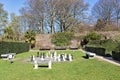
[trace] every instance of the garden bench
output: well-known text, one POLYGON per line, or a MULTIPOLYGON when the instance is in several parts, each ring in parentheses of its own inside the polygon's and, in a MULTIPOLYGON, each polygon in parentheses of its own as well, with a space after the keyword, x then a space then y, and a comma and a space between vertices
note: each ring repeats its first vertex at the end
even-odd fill
POLYGON ((69 49, 72 50, 77 50, 79 48, 77 47, 70 46, 69 49))
POLYGON ((96 54, 91 52, 86 52, 86 58, 89 58, 87 59, 95 57, 96 54))
POLYGON ((44 46, 39 48, 41 49, 39 50, 50 50, 50 47, 48 46, 44 46))
POLYGON ((47 59, 43 60, 37 59, 34 61, 34 69, 38 69, 39 64, 47 64, 48 65, 48 69, 51 69, 52 67, 51 68, 52 62, 50 59, 47 59))
POLYGON ((56 48, 55 46, 55 50, 66 50, 66 47, 57 46, 56 48))
POLYGON ((16 58, 15 57, 16 53, 9 53, 7 54, 1 54, 1 58, 10 59, 16 58))

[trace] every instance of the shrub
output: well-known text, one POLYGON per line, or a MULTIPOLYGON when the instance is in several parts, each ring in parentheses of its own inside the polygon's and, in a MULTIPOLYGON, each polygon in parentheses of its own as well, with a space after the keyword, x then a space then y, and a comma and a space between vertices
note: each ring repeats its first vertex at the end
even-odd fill
POLYGON ((115 61, 116 60, 120 61, 120 43, 112 52, 112 57, 115 61))
POLYGON ((89 33, 85 36, 83 38, 82 44, 85 45, 90 41, 95 40, 100 40, 102 36, 101 35, 94 32, 91 32, 89 33))
POLYGON ((70 42, 73 38, 73 33, 69 32, 59 32, 57 33, 52 36, 52 41, 51 39, 52 43, 53 43, 57 46, 66 46, 70 44, 70 42))
POLYGON ((0 54, 13 53, 20 53, 29 51, 29 44, 28 43, 18 42, 0 42, 0 54))
POLYGON ((105 48, 107 53, 110 53, 117 47, 118 43, 119 42, 116 42, 110 39, 106 40, 98 40, 90 41, 87 45, 93 46, 96 47, 101 47, 105 48))
POLYGON ((89 41, 90 40, 100 40, 101 39, 101 35, 94 32, 91 32, 89 33, 83 38, 89 41))
POLYGON ((34 31, 33 30, 29 30, 27 31, 26 31, 24 35, 25 39, 25 41, 31 45, 31 48, 34 48, 35 46, 35 37, 36 35, 34 31))
POLYGON ((85 50, 90 52, 95 53, 98 55, 105 56, 105 48, 99 47, 86 46, 85 49, 85 50))
POLYGON ((115 61, 116 60, 120 61, 120 52, 114 51, 112 51, 112 57, 115 61))

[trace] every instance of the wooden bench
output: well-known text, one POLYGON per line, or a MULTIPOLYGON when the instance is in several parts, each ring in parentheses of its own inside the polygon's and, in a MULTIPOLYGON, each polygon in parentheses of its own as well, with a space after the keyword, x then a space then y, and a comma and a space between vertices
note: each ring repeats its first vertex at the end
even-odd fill
POLYGON ((39 50, 48 50, 52 49, 48 46, 44 46, 39 48, 41 49, 39 50))
POLYGON ((77 47, 69 47, 70 50, 77 50, 79 48, 77 47))
POLYGON ((55 50, 66 50, 66 47, 57 46, 56 48, 55 46, 55 50))

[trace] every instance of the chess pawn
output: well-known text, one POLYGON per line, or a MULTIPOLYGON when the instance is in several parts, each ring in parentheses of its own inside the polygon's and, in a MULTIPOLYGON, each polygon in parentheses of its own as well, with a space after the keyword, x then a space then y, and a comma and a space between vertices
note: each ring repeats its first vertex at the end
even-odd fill
POLYGON ((41 56, 41 60, 44 60, 44 58, 42 54, 41 56))
POLYGON ((63 56, 63 61, 67 61, 65 59, 65 55, 63 53, 62 58, 63 56))
POLYGON ((38 69, 38 64, 36 59, 34 62, 34 69, 38 69))
POLYGON ((72 61, 72 57, 70 53, 69 56, 69 61, 72 61))
POLYGON ((57 57, 58 61, 59 63, 61 61, 60 56, 60 54, 58 54, 58 59, 57 57))
POLYGON ((33 54, 33 61, 35 61, 35 56, 33 54))

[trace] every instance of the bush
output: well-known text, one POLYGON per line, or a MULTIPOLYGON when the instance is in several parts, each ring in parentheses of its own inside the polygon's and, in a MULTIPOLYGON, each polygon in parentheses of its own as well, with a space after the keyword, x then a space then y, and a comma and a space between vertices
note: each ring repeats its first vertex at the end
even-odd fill
POLYGON ((116 60, 120 61, 120 43, 112 52, 112 57, 115 61, 116 60))
POLYGON ((115 49, 118 44, 118 42, 116 42, 110 39, 106 40, 97 40, 91 41, 86 45, 89 45, 95 47, 102 47, 106 49, 106 53, 107 53, 111 54, 114 49, 115 49))
POLYGON ((25 39, 25 41, 31 45, 31 48, 34 48, 35 46, 35 37, 36 35, 34 31, 33 30, 29 30, 27 31, 26 31, 24 35, 25 39))
POLYGON ((85 37, 84 35, 82 43, 85 45, 90 41, 96 40, 100 40, 102 36, 101 35, 94 32, 92 32, 88 33, 85 37))
POLYGON ((115 60, 120 61, 120 52, 114 51, 112 51, 112 58, 115 60))
POLYGON ((101 35, 94 32, 92 32, 88 33, 85 37, 84 35, 82 42, 81 40, 81 45, 82 47, 87 44, 90 42, 88 41, 99 40, 100 40, 102 36, 101 35))
POLYGON ((100 40, 101 39, 101 35, 94 32, 91 32, 89 33, 83 38, 89 41, 92 40, 100 40))
POLYGON ((57 46, 67 46, 71 43, 70 42, 73 38, 73 33, 69 32, 61 32, 57 33, 52 36, 52 41, 51 39, 52 43, 53 43, 57 46))
POLYGON ((18 42, 0 42, 0 54, 13 53, 20 53, 29 51, 29 44, 28 43, 18 42))
POLYGON ((105 56, 105 48, 99 47, 86 46, 85 49, 85 50, 90 52, 95 53, 98 55, 105 56))

